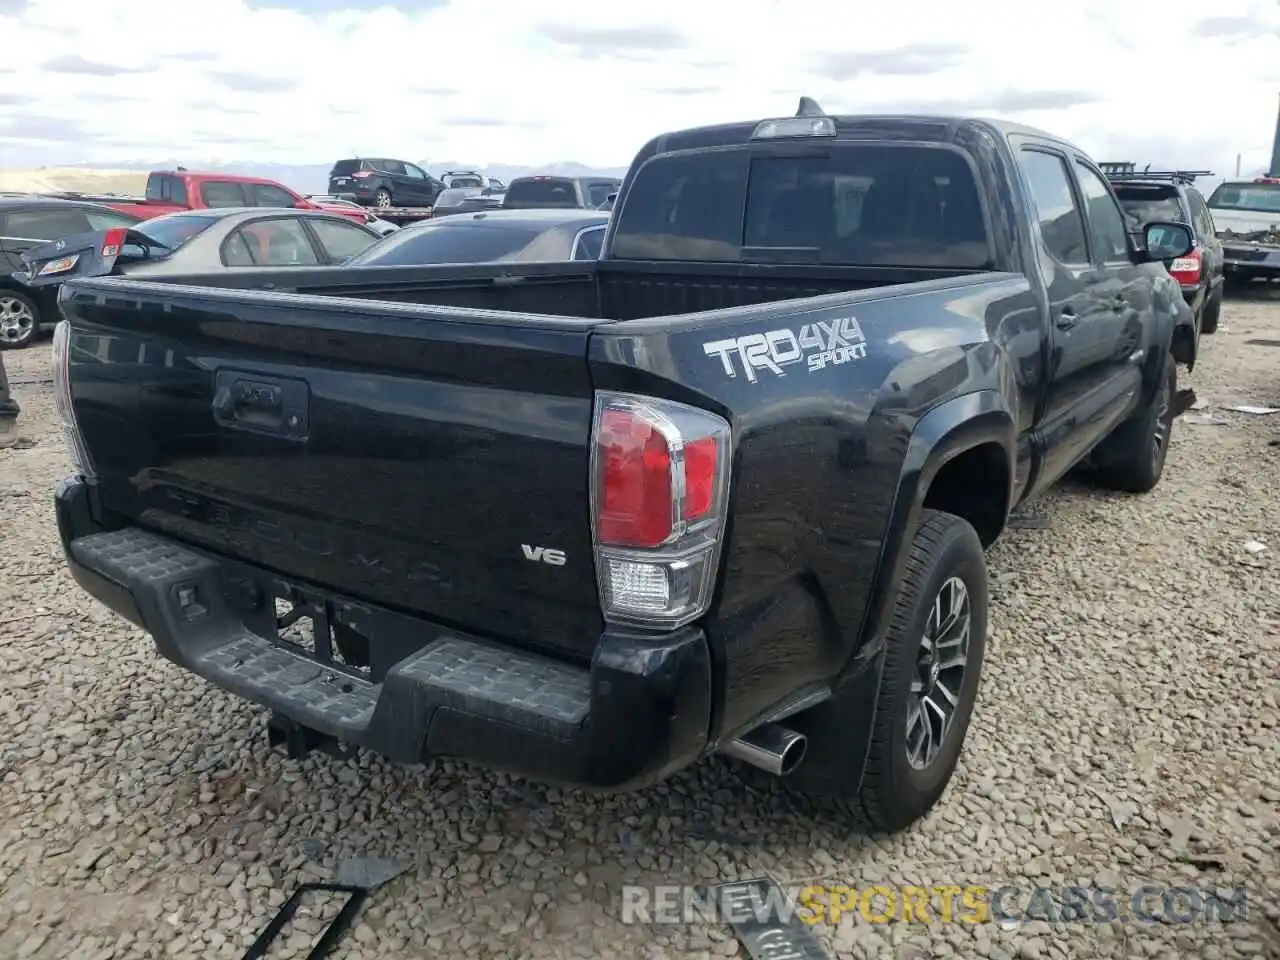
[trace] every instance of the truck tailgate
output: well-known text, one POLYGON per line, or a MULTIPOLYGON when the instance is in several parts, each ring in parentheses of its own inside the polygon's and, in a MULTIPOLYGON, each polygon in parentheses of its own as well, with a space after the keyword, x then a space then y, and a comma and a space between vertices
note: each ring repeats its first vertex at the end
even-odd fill
POLYGON ((62 290, 62 308, 70 327, 70 379, 75 413, 97 473, 103 507, 159 534, 267 568, 278 575, 461 628, 588 659, 600 635, 601 621, 593 564, 588 489, 592 391, 586 360, 587 338, 595 321, 115 280, 72 282, 62 290))

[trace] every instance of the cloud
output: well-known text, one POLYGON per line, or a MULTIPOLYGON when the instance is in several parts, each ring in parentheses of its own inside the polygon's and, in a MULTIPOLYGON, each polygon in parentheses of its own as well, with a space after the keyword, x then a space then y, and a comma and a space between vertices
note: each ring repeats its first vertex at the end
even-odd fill
POLYGON ((687 45, 687 40, 681 33, 667 26, 655 25, 638 25, 618 28, 586 27, 555 23, 543 25, 539 30, 542 35, 555 43, 572 48, 582 57, 591 58, 629 53, 661 52, 684 49, 687 45))
POLYGON ((879 51, 845 52, 821 52, 815 57, 814 72, 820 76, 834 80, 848 80, 867 75, 894 76, 916 76, 936 73, 959 64, 969 51, 969 47, 948 43, 918 43, 879 51))
POLYGON ((112 77, 122 74, 143 72, 145 67, 126 67, 111 65, 88 59, 78 54, 68 54, 45 61, 43 65, 44 69, 54 73, 104 77, 112 77))
POLYGON ((299 81, 287 78, 271 77, 248 72, 234 71, 215 71, 205 74, 212 80, 232 91, 255 93, 282 93, 297 90, 300 85, 299 81))
POLYGON ((656 87, 647 88, 647 92, 665 96, 693 96, 711 94, 720 92, 721 88, 717 86, 707 85, 689 85, 685 86, 678 86, 656 87))
POLYGON ((1214 16, 1199 20, 1189 28, 1189 32, 1195 36, 1228 38, 1256 36, 1259 31, 1259 25, 1256 19, 1244 16, 1214 16))
POLYGON ((81 123, 64 119, 28 114, 14 114, 0 117, 0 141, 27 140, 67 144, 83 143, 89 134, 81 123))

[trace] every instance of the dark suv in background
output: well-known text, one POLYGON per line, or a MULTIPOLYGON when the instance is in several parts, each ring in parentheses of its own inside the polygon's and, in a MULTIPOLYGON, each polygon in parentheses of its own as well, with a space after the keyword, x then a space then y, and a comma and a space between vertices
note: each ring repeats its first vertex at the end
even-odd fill
POLYGON ((433 205, 437 196, 445 187, 443 183, 416 165, 404 161, 392 159, 355 158, 337 161, 329 174, 329 194, 354 200, 362 205, 385 209, 393 206, 408 207, 425 207, 433 205))
POLYGON ((621 183, 620 179, 600 177, 572 177, 540 175, 513 179, 508 186, 502 205, 507 209, 526 209, 551 208, 596 210, 610 195, 617 192, 621 183))
POLYGON ((1224 257, 1222 241, 1217 236, 1213 218, 1204 197, 1193 185, 1198 177, 1214 175, 1209 171, 1167 171, 1137 170, 1135 163, 1126 162, 1099 164, 1110 181, 1119 201, 1131 220, 1130 229, 1137 232, 1145 222, 1170 221, 1184 223, 1192 228, 1195 246, 1187 255, 1165 263, 1169 272, 1180 283, 1186 300, 1196 316, 1198 332, 1209 334, 1217 330, 1224 293, 1224 257))

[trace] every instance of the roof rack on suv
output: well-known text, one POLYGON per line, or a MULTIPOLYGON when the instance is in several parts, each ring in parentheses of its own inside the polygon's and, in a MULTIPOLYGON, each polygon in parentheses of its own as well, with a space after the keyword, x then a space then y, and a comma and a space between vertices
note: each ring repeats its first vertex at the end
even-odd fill
POLYGON ((1198 177, 1214 175, 1212 171, 1204 170, 1187 171, 1183 170, 1151 170, 1149 164, 1142 170, 1138 170, 1134 162, 1106 162, 1098 164, 1100 170, 1112 181, 1135 180, 1163 181, 1187 185, 1193 184, 1198 177))

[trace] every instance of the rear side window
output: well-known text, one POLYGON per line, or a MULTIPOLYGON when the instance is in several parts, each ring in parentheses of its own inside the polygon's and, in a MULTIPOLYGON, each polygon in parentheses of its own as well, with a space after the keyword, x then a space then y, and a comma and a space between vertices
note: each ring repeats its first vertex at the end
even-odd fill
POLYGON ((601 253, 604 233, 604 227, 598 227, 584 231, 579 235, 573 257, 576 260, 593 260, 598 259, 601 253))
POLYGON ((403 229, 381 240, 348 262, 348 266, 381 266, 456 263, 477 263, 516 259, 521 251, 540 236, 541 231, 523 226, 489 224, 477 224, 468 218, 459 223, 449 223, 447 219, 436 223, 403 229))
POLYGON ((189 199, 184 181, 178 176, 162 175, 152 175, 148 178, 146 190, 146 199, 153 201, 185 206, 189 205, 189 199))
POLYGON ((213 181, 207 181, 201 185, 201 199, 206 207, 213 208, 239 207, 248 205, 241 184, 235 182, 213 181))
POLYGON ((674 155, 651 160, 639 170, 619 215, 612 255, 622 259, 814 262, 832 264, 980 269, 990 265, 991 256, 979 195, 969 166, 958 153, 938 148, 867 145, 842 146, 801 156, 736 148, 674 155))
POLYGON ((1089 226, 1095 250, 1105 262, 1128 261, 1130 256, 1124 218, 1105 180, 1089 166, 1077 160, 1076 171, 1087 206, 1089 226))
POLYGON ((1018 159, 1034 204, 1042 238, 1050 254, 1064 264, 1085 264, 1089 262, 1083 215, 1073 190, 1065 159, 1055 154, 1041 151, 1025 149, 1019 152, 1018 159))
POLYGON ((1187 216, 1183 210, 1176 188, 1170 186, 1117 184, 1115 188, 1118 199, 1132 225, 1137 228, 1146 223, 1157 221, 1186 222, 1187 216))
POLYGON ((1216 232, 1216 226, 1213 221, 1212 216, 1201 194, 1196 189, 1188 189, 1187 195, 1191 208, 1192 216, 1198 231, 1203 238, 1212 238, 1216 232))
POLYGON ((322 246, 332 261, 341 262, 365 250, 377 239, 355 224, 345 220, 313 218, 309 218, 308 222, 316 234, 322 246))
POLYGON ((572 180, 553 178, 533 178, 531 179, 517 179, 511 183, 505 195, 504 204, 510 206, 518 204, 524 206, 537 206, 551 208, 575 208, 579 206, 575 184, 572 180))
POLYGON ((406 169, 403 162, 395 160, 384 159, 384 160, 375 161, 376 168, 384 172, 395 175, 406 175, 406 169))
POLYGON ((617 190, 618 185, 612 182, 599 182, 589 184, 587 189, 588 197, 588 205, 593 208, 601 205, 617 190))
POLYGON ((11 212, 4 218, 3 235, 18 239, 53 241, 72 235, 89 232, 93 229, 85 211, 74 209, 51 209, 11 212))

